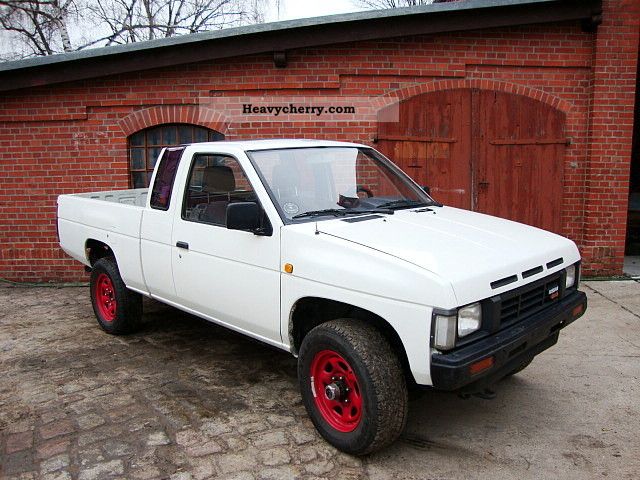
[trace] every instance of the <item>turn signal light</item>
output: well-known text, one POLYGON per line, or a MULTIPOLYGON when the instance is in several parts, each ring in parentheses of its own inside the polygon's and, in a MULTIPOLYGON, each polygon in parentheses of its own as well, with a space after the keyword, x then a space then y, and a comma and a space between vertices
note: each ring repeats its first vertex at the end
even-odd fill
POLYGON ((293 265, 289 263, 285 263, 284 267, 284 271, 289 274, 293 272, 293 265))
POLYGON ((494 357, 490 356, 473 364, 469 368, 470 375, 474 375, 479 373, 490 368, 494 365, 494 357))

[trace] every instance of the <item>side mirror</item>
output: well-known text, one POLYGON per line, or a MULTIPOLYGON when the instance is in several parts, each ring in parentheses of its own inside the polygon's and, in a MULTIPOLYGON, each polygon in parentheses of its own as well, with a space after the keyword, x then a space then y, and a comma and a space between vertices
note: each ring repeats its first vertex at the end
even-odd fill
POLYGON ((228 204, 226 210, 226 225, 228 229, 236 230, 249 231, 259 235, 261 234, 265 234, 261 228, 261 210, 258 204, 254 202, 238 202, 228 204))
POLYGON ((431 192, 430 191, 430 187, 425 185, 421 186, 421 187, 425 192, 425 194, 426 192, 429 196, 431 192))

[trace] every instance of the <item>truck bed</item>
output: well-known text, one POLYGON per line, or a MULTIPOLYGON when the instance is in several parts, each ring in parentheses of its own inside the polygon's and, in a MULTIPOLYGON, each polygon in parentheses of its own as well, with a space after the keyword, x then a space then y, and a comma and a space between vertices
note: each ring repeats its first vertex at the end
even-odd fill
POLYGON ((148 191, 147 188, 63 195, 58 196, 58 226, 60 243, 64 251, 72 257, 86 265, 90 265, 86 252, 87 241, 98 241, 110 246, 118 259, 121 274, 127 285, 140 290, 144 290, 144 282, 142 274, 140 252, 140 233, 142 217, 145 208, 148 191))
POLYGON ((104 201, 141 207, 145 207, 148 192, 148 188, 141 188, 137 189, 119 190, 114 191, 85 193, 70 195, 72 197, 78 197, 104 201))

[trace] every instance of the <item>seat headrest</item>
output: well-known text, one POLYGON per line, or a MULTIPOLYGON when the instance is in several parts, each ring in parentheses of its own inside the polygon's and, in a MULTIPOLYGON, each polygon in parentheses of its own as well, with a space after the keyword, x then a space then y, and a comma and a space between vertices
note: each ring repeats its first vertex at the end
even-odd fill
POLYGON ((229 166, 207 166, 203 172, 203 179, 202 190, 208 193, 227 193, 235 191, 235 179, 233 171, 229 166))

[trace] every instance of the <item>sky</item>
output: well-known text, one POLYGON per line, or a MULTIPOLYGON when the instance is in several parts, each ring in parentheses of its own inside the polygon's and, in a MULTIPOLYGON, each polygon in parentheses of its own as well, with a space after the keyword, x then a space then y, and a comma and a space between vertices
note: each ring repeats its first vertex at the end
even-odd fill
POLYGON ((361 7, 357 7, 349 0, 281 0, 279 12, 274 6, 270 8, 266 16, 266 21, 270 21, 287 20, 292 19, 353 12, 363 10, 361 7))
MULTIPOLYGON (((265 21, 270 22, 300 18, 311 17, 352 12, 364 10, 357 6, 350 0, 280 0, 280 9, 276 7, 276 0, 270 0, 268 3, 269 6, 265 16, 265 21)), ((4 54, 12 50, 11 39, 13 38, 8 34, 0 30, 0 54, 4 54)), ((70 32, 73 41, 80 31, 71 25, 70 32)))

